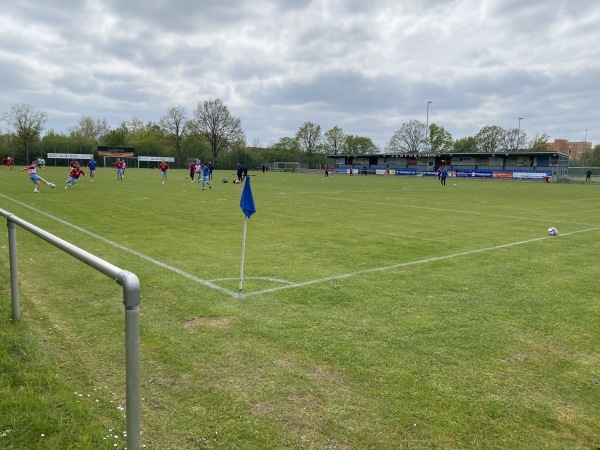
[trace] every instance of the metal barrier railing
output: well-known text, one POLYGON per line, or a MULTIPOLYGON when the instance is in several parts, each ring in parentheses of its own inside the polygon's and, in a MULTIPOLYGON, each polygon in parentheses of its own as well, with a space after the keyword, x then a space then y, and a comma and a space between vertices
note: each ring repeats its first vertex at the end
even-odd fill
POLYGON ((123 289, 123 302, 125 309, 126 390, 126 419, 127 449, 140 449, 140 342, 139 323, 140 285, 138 278, 135 274, 121 269, 87 252, 0 208, 0 214, 7 219, 9 251, 12 309, 12 318, 16 321, 20 319, 16 229, 17 225, 116 281, 123 289))

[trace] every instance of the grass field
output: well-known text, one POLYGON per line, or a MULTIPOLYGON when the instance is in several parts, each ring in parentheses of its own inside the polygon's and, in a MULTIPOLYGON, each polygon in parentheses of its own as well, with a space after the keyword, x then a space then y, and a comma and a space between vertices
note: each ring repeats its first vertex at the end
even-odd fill
MULTIPOLYGON (((242 298, 238 298, 243 217, 239 204, 242 186, 232 184, 233 173, 216 170, 212 191, 190 183, 185 170, 172 170, 164 186, 156 169, 128 169, 125 180, 117 181, 111 169, 100 169, 93 184, 85 178, 69 191, 61 188, 68 172, 60 167, 39 172, 58 186, 35 194, 26 172, 0 170, 0 207, 138 276, 142 285, 141 318, 142 445, 150 449, 600 449, 600 264, 600 186, 450 179, 444 189, 436 179, 308 174, 257 173, 251 180, 257 211, 248 222, 242 298), (549 226, 558 227, 559 237, 547 236, 549 226)), ((0 342, 0 449, 96 449, 125 447, 124 317, 121 288, 116 283, 23 230, 18 230, 21 313, 20 323, 11 323, 7 240, 0 241, 0 342)))

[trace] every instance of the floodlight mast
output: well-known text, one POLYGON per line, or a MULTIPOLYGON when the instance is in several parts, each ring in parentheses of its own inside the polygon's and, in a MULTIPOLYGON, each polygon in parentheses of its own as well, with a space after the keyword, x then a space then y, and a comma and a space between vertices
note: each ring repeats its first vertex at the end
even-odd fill
POLYGON ((428 130, 429 118, 428 120, 429 112, 429 106, 432 102, 433 101, 428 101, 427 106, 427 117, 426 122, 427 120, 426 127, 426 142, 429 150, 429 147, 430 149, 428 134, 428 130))
POLYGON ((518 129, 517 146, 517 151, 519 151, 520 147, 520 142, 521 134, 520 136, 521 126, 521 120, 525 119, 523 118, 525 117, 519 117, 518 120, 518 129))

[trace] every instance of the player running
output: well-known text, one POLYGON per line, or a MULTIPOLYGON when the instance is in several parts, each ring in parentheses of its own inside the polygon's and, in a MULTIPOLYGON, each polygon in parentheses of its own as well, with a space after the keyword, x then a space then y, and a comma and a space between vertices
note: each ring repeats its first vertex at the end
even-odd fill
POLYGON ((90 176, 90 182, 92 183, 94 182, 94 178, 97 167, 97 162, 92 158, 88 163, 89 172, 90 176))
POLYGON ((85 172, 81 169, 82 168, 78 165, 71 169, 68 180, 66 181, 67 185, 64 189, 68 189, 78 182, 79 177, 82 175, 86 178, 85 172))
POLYGON ((165 160, 161 160, 163 161, 159 164, 158 168, 161 173, 161 181, 163 185, 167 179, 167 178, 169 167, 166 161, 165 160))
POLYGON ((212 187, 209 180, 210 178, 210 170, 209 166, 205 164, 205 165, 202 166, 202 190, 206 189, 205 188, 205 183, 206 183, 211 191, 212 187))

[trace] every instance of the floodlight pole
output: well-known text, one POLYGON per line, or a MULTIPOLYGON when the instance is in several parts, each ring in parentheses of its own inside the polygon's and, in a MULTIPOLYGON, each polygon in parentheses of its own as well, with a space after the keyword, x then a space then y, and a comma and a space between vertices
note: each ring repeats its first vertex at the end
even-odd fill
POLYGON ((523 121, 524 117, 519 117, 518 120, 518 129, 517 146, 517 151, 519 151, 520 143, 520 135, 521 128, 520 124, 522 119, 523 121))
POLYGON ((430 148, 428 134, 429 129, 428 131, 429 118, 428 120, 429 112, 429 106, 432 102, 433 101, 428 101, 427 106, 427 110, 426 129, 426 143, 429 150, 430 148))

